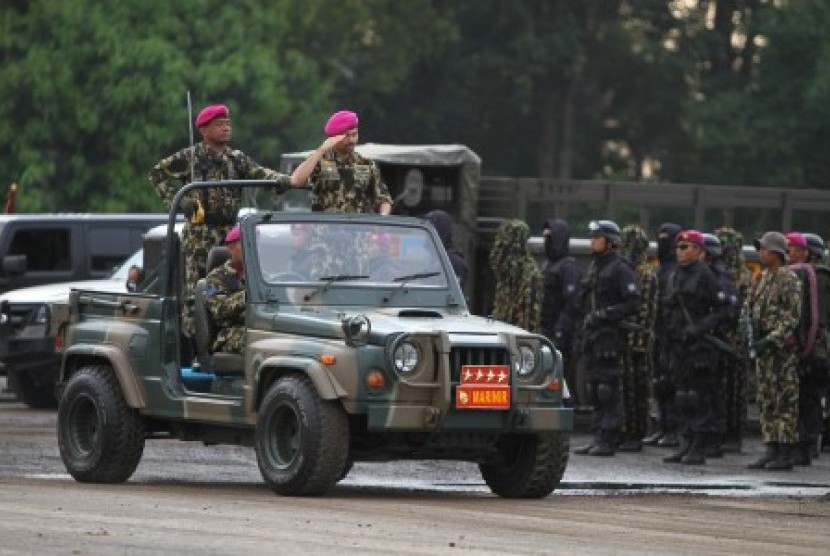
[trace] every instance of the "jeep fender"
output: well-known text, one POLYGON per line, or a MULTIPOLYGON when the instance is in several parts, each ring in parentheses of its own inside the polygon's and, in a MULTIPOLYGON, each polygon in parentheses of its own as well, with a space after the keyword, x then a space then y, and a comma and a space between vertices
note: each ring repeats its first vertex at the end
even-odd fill
POLYGON ((64 383, 76 369, 93 361, 98 362, 105 360, 115 373, 127 405, 133 408, 143 408, 146 404, 144 392, 136 378, 129 361, 121 349, 115 346, 108 345, 76 344, 67 349, 64 356, 61 371, 61 378, 64 383))
MULTIPOLYGON (((331 400, 346 396, 347 392, 319 361, 313 358, 297 356, 270 356, 261 361, 258 366, 256 360, 253 365, 257 367, 256 376, 259 388, 264 388, 263 376, 271 374, 278 376, 287 372, 302 372, 310 378, 318 394, 322 399, 331 400)), ((259 392, 260 396, 265 392, 259 392)))

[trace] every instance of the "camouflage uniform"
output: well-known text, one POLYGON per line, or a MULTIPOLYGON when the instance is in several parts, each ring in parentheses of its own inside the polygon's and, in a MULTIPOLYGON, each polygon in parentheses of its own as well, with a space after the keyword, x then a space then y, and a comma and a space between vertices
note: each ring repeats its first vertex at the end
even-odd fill
POLYGON ((649 388, 652 377, 653 328, 657 311, 658 282, 656 274, 648 259, 648 237, 639 226, 631 225, 623 228, 620 255, 634 264, 636 277, 641 291, 642 299, 636 313, 627 320, 641 327, 640 331, 632 330, 627 333, 627 345, 623 357, 622 387, 625 412, 624 431, 628 441, 621 446, 623 450, 627 448, 635 449, 639 447, 640 441, 647 433, 649 412, 649 388))
MULTIPOLYGON (((169 209, 177 190, 191 181, 191 157, 194 165, 193 178, 198 181, 212 181, 232 179, 260 179, 279 180, 279 184, 273 191, 278 194, 284 193, 290 186, 290 177, 263 167, 241 151, 226 147, 221 154, 217 154, 201 142, 192 147, 187 147, 160 161, 150 172, 149 180, 169 209)), ((198 199, 204 211, 202 220, 196 215, 186 221, 182 234, 182 247, 186 262, 185 283, 188 298, 192 295, 196 282, 205 275, 207 255, 212 247, 221 244, 225 235, 235 223, 242 200, 242 190, 238 188, 212 188, 207 190, 191 191, 182 199, 195 203, 198 199)), ((187 312, 184 317, 183 328, 186 335, 192 336, 193 330, 192 316, 187 312)))
MULTIPOLYGON (((738 360, 732 357, 722 358, 723 376, 723 386, 726 404, 725 442, 724 447, 726 451, 739 451, 747 422, 747 386, 749 367, 747 360, 738 360)), ((732 282, 741 304, 746 300, 752 286, 752 274, 746 266, 742 250, 743 238, 740 232, 728 227, 720 227, 714 233, 722 243, 723 253, 721 261, 732 282)), ((740 333, 738 325, 725 333, 725 339, 740 351, 746 353, 746 338, 740 333)))
POLYGON ((526 223, 517 219, 503 222, 496 235, 494 245, 490 254, 490 265, 495 278, 495 297, 492 315, 494 319, 513 324, 533 332, 539 332, 541 317, 541 301, 543 289, 543 278, 536 262, 528 250, 527 243, 530 236, 530 229, 526 223))
POLYGON ((792 445, 798 442, 798 390, 799 386, 797 345, 794 341, 794 334, 799 322, 801 303, 801 290, 798 278, 789 268, 782 267, 774 271, 765 269, 753 287, 744 305, 744 313, 751 321, 756 340, 767 340, 771 342, 770 348, 758 354, 755 364, 757 378, 759 415, 763 442, 767 444, 775 443, 792 445))
POLYGON ((243 353, 245 345, 245 321, 246 298, 244 273, 238 273, 234 266, 232 260, 228 260, 222 265, 212 270, 206 278, 205 300, 206 306, 218 330, 217 335, 212 347, 214 352, 224 352, 243 353))
POLYGON ((309 181, 311 188, 311 206, 314 211, 357 213, 377 213, 381 203, 386 202, 391 204, 392 201, 387 188, 375 163, 355 152, 341 158, 333 151, 326 152, 310 174, 309 181))

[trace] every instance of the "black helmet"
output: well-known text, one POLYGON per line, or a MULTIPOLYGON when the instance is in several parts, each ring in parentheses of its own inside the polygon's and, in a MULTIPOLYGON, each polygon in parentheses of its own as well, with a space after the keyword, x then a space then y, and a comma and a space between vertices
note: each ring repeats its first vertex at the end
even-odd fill
POLYGON ((589 230, 589 237, 603 236, 611 243, 616 246, 621 245, 621 234, 619 226, 614 222, 610 220, 600 220, 596 221, 591 221, 588 226, 589 230))
POLYGON ((709 256, 716 258, 722 256, 723 252, 723 247, 719 239, 715 235, 708 233, 704 233, 702 234, 704 241, 704 249, 709 256))
POLYGON ((803 233, 803 235, 806 240, 808 250, 812 258, 821 261, 824 259, 825 243, 819 235, 811 233, 803 233))

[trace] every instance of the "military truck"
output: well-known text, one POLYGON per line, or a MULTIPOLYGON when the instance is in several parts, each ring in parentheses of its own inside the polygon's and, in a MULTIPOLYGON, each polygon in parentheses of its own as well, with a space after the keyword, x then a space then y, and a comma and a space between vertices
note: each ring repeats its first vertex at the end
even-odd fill
MULTIPOLYGON (((471 315, 434 228, 411 217, 267 211, 256 210, 241 218, 246 300, 244 354, 211 352, 215 326, 205 303, 204 282, 195 289, 197 371, 182 348, 180 315, 187 298, 181 284, 180 250, 171 212, 167 244, 155 288, 138 294, 73 290, 65 313, 58 421, 59 450, 67 470, 78 482, 123 483, 133 474, 149 437, 253 446, 264 481, 280 495, 322 495, 348 474, 353 462, 405 459, 446 459, 476 462, 486 483, 499 497, 540 498, 554 491, 565 472, 573 413, 562 404, 566 391, 560 354, 545 337, 496 321, 471 315)), ((174 198, 174 208, 187 190, 214 187, 268 187, 274 182, 229 181, 190 184, 174 198)), ((214 248, 208 256, 209 267, 222 260, 222 248, 214 248)))

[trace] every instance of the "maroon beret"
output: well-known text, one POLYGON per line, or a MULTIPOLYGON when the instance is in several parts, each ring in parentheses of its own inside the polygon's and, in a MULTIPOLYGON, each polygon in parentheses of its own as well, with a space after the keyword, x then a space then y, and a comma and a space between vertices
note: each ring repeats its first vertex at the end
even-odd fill
POLYGON ((344 110, 335 113, 330 116, 325 126, 324 131, 327 136, 330 137, 342 134, 358 126, 358 117, 356 113, 344 110))
POLYGON ((695 244, 701 246, 705 246, 705 240, 702 233, 697 230, 689 229, 691 230, 685 230, 681 232, 678 235, 676 239, 677 243, 683 242, 695 244))
POLYGON ((241 234, 240 227, 237 225, 228 232, 225 237, 225 244, 228 244, 239 241, 241 238, 241 234))
POLYGON ((229 111, 226 105, 218 104, 214 105, 211 105, 201 110, 197 116, 195 122, 196 127, 202 127, 208 124, 215 119, 221 117, 229 117, 229 111))

